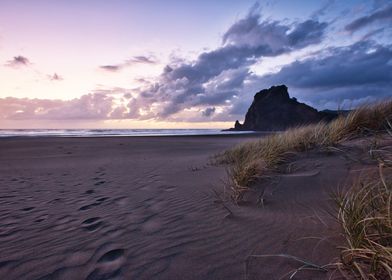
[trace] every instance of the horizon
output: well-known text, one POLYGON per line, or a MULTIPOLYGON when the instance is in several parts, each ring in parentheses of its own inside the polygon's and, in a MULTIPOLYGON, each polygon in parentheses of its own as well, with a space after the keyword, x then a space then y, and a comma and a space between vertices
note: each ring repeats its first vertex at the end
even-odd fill
POLYGON ((0 129, 154 129, 219 129, 232 127, 236 119, 242 121, 255 93, 262 89, 281 84, 287 85, 290 96, 317 109, 351 109, 363 104, 377 102, 391 97, 392 81, 392 2, 383 0, 351 1, 274 1, 221 1, 213 3, 206 1, 167 1, 163 3, 153 0, 143 2, 115 1, 72 1, 25 0, 17 1, 5 0, 0 3, 0 74, 3 80, 0 86, 0 129))

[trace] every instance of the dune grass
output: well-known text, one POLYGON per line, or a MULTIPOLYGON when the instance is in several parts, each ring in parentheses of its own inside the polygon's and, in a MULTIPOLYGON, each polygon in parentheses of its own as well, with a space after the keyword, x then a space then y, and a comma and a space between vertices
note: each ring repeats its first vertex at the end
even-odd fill
POLYGON ((343 235, 346 241, 346 246, 342 248, 340 266, 345 275, 354 276, 355 279, 392 279, 392 181, 384 177, 374 180, 366 180, 357 182, 346 192, 337 196, 338 213, 338 217, 343 229, 343 235))
MULTIPOLYGON (((336 195, 335 198, 338 208, 338 219, 343 229, 343 235, 346 241, 346 246, 342 248, 341 255, 341 262, 337 264, 346 272, 357 279, 392 279, 392 156, 391 147, 384 147, 383 149, 371 150, 370 154, 374 159, 378 160, 379 166, 377 178, 372 179, 371 174, 367 174, 365 179, 358 180, 347 190, 336 195)), ((388 121, 388 127, 387 131, 392 138, 392 125, 388 121)))
POLYGON ((229 165, 228 171, 232 193, 232 199, 236 202, 240 202, 243 198, 244 194, 251 188, 253 184, 265 175, 268 170, 275 170, 283 163, 294 153, 310 150, 319 147, 323 148, 335 146, 341 142, 353 138, 380 132, 385 130, 389 120, 392 118, 392 100, 377 103, 377 104, 364 106, 352 111, 346 116, 341 116, 329 123, 321 123, 293 128, 280 133, 273 134, 256 141, 244 143, 224 152, 216 157, 217 163, 229 165))
MULTIPOLYGON (((338 210, 337 217, 341 225, 346 245, 342 248, 340 261, 335 264, 347 279, 392 279, 392 152, 372 147, 369 153, 372 158, 378 160, 379 166, 378 177, 367 176, 365 180, 358 180, 351 186, 335 196, 338 210)), ((239 202, 256 181, 263 177, 270 170, 276 170, 280 165, 288 160, 291 154, 316 148, 326 148, 335 146, 344 141, 358 137, 389 133, 392 138, 392 125, 390 121, 392 117, 392 99, 381 103, 361 107, 351 112, 345 117, 341 116, 329 123, 322 123, 294 128, 281 133, 277 133, 255 141, 239 145, 217 156, 217 162, 223 164, 229 164, 228 173, 231 181, 232 197, 234 201, 239 202)))

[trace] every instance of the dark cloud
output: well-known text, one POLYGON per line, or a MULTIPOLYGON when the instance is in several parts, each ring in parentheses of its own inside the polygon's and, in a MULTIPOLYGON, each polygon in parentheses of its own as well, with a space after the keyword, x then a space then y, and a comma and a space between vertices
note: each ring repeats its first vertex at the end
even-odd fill
POLYGON ((258 8, 256 5, 253 10, 244 18, 236 22, 224 33, 221 46, 214 50, 202 52, 194 61, 186 61, 178 59, 166 67, 156 83, 146 88, 141 90, 138 103, 142 106, 144 111, 149 111, 151 104, 160 103, 155 110, 155 118, 166 119, 172 115, 184 109, 199 106, 225 104, 240 94, 243 89, 244 82, 251 77, 250 66, 263 57, 273 57, 309 46, 321 42, 328 24, 312 20, 307 20, 302 22, 286 23, 275 21, 263 20, 258 12, 258 8))
POLYGON ((202 115, 206 117, 209 117, 215 113, 216 108, 214 107, 210 107, 206 108, 206 109, 202 111, 202 115))
POLYGON ((366 16, 361 17, 353 21, 349 24, 345 26, 345 30, 346 30, 353 33, 354 32, 376 22, 384 21, 388 22, 392 22, 392 5, 388 5, 382 9, 378 10, 371 14, 366 16))
POLYGON ((7 61, 6 66, 14 67, 23 66, 27 66, 31 64, 28 58, 20 55, 18 56, 14 56, 12 60, 7 61))
POLYGON ((121 65, 104 65, 99 67, 101 68, 101 69, 112 72, 116 72, 120 70, 120 68, 121 70, 123 66, 121 65))
POLYGON ((373 30, 365 34, 361 39, 361 41, 367 41, 376 35, 377 35, 384 32, 386 30, 383 28, 379 28, 374 30, 373 30))
POLYGON ((278 73, 264 76, 269 82, 276 83, 282 81, 290 85, 300 88, 333 88, 354 85, 360 85, 386 83, 392 83, 392 64, 390 63, 392 58, 392 50, 390 46, 377 45, 367 42, 360 42, 346 47, 338 47, 330 48, 323 52, 328 54, 326 55, 322 53, 318 55, 302 61, 297 61, 282 68, 278 73))
POLYGON ((292 63, 284 67, 277 73, 263 76, 259 79, 261 84, 268 85, 285 83, 295 92, 297 92, 302 98, 315 104, 320 107, 326 107, 323 103, 332 102, 336 104, 340 102, 339 100, 350 100, 353 102, 357 99, 376 100, 387 96, 391 96, 392 88, 392 47, 379 45, 369 42, 360 42, 346 47, 338 47, 330 48, 310 58, 292 63))
POLYGON ((104 65, 99 67, 100 69, 105 70, 111 72, 117 72, 123 69, 123 68, 131 66, 135 64, 154 64, 158 63, 158 61, 155 57, 151 55, 152 56, 135 56, 130 59, 127 60, 122 63, 113 65, 104 65))
POLYGON ((223 44, 240 47, 245 47, 245 51, 252 53, 255 57, 266 56, 275 56, 321 42, 328 23, 312 20, 308 20, 301 22, 290 24, 286 24, 276 21, 262 21, 260 14, 250 12, 247 17, 233 24, 223 36, 223 44))
POLYGON ((289 44, 292 49, 298 49, 303 48, 310 45, 320 43, 324 35, 325 30, 328 24, 324 22, 320 22, 313 20, 307 20, 296 25, 294 29, 288 34, 289 44))

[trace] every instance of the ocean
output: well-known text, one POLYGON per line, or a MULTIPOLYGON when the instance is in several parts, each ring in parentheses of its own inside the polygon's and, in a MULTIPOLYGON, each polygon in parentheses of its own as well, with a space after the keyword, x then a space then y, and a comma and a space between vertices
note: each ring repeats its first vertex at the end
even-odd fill
POLYGON ((40 136, 61 137, 94 137, 123 136, 177 136, 200 135, 215 135, 238 134, 249 133, 251 132, 224 131, 217 129, 0 129, 0 137, 36 137, 40 136))

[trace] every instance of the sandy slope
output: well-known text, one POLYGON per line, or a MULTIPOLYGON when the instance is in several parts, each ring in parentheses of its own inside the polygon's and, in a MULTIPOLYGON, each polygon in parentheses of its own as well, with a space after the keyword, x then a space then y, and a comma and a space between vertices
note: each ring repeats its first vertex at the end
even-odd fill
MULTIPOLYGON (((264 183, 267 187, 264 207, 257 207, 253 204, 238 206, 228 205, 234 213, 234 218, 226 217, 227 211, 219 204, 211 191, 212 186, 221 193, 223 184, 219 181, 226 176, 224 168, 208 165, 208 157, 233 145, 247 137, 210 137, 97 138, 74 138, 0 139, 0 279, 245 279, 279 279, 284 273, 302 266, 294 261, 281 258, 250 258, 245 277, 245 260, 251 254, 291 254, 322 265, 330 262, 338 253, 336 249, 336 226, 327 212, 331 211, 330 192, 347 179, 352 163, 339 154, 309 154, 298 157, 294 163, 286 167, 291 170, 264 183)), ((298 274, 298 279, 326 279, 326 273, 313 272, 309 274, 298 274)))

